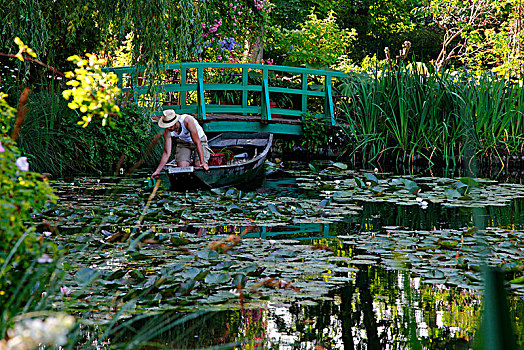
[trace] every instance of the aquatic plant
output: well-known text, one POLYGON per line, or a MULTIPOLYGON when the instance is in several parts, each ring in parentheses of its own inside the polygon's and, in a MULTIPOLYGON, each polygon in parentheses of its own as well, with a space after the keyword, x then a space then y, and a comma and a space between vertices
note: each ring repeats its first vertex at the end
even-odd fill
POLYGON ((430 165, 441 159, 454 166, 458 161, 470 161, 464 153, 466 144, 471 144, 475 156, 496 157, 501 163, 509 156, 522 154, 521 146, 524 135, 521 100, 522 90, 519 85, 509 80, 500 78, 487 74, 478 78, 467 74, 453 75, 447 72, 439 73, 434 72, 426 73, 408 69, 404 66, 394 70, 389 69, 385 66, 382 71, 371 73, 350 73, 348 78, 340 86, 341 91, 350 100, 341 106, 347 122, 340 125, 351 140, 347 147, 349 156, 356 156, 365 162, 376 160, 386 154, 396 157, 398 162, 406 162, 411 165, 417 158, 425 158, 430 165))

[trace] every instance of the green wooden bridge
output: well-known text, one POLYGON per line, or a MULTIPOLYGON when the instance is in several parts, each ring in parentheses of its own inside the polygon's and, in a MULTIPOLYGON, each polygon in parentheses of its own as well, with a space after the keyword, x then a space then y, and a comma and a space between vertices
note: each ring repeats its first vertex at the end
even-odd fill
POLYGON ((347 77, 346 73, 335 71, 273 65, 253 64, 197 62, 199 63, 169 63, 165 65, 151 86, 146 85, 143 70, 136 67, 121 67, 106 69, 118 75, 118 84, 125 95, 142 105, 151 107, 155 111, 152 118, 158 118, 164 109, 172 109, 179 113, 186 113, 196 115, 206 132, 267 132, 280 134, 297 135, 302 134, 301 115, 315 111, 319 118, 325 118, 335 125, 334 106, 332 88, 334 79, 347 77))

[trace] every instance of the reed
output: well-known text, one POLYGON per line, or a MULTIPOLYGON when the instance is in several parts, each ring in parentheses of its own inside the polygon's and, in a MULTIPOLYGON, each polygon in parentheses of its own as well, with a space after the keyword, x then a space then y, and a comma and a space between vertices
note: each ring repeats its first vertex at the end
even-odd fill
POLYGON ((487 74, 477 77, 466 73, 458 75, 446 73, 426 73, 404 67, 396 69, 386 67, 379 72, 351 74, 340 86, 342 94, 349 98, 349 102, 341 107, 346 121, 344 129, 352 141, 348 146, 348 154, 354 156, 359 153, 364 162, 377 159, 383 154, 396 157, 397 161, 410 163, 419 158, 423 158, 432 164, 437 160, 444 160, 446 165, 453 164, 464 157, 464 144, 471 144, 475 157, 496 157, 502 161, 504 156, 521 155, 523 151, 524 130, 523 126, 524 92, 519 84, 487 74))

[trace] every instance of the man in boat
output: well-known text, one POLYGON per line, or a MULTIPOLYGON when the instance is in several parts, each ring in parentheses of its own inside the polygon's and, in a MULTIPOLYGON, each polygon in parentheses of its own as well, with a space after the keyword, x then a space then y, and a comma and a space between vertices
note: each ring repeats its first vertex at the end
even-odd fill
POLYGON ((176 150, 175 159, 178 167, 190 166, 192 152, 196 150, 195 166, 201 166, 205 171, 209 171, 208 161, 210 157, 209 148, 206 136, 202 128, 194 117, 188 114, 177 114, 172 110, 164 110, 163 115, 158 122, 159 127, 164 128, 164 150, 159 164, 157 168, 150 177, 158 177, 160 173, 168 161, 171 155, 173 138, 176 138, 176 150))

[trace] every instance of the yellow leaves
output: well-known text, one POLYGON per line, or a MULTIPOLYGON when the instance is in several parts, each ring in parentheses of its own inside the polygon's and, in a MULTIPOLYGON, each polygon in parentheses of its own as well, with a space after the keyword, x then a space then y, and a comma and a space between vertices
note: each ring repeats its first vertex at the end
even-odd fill
POLYGON ((120 94, 120 90, 117 86, 118 78, 115 74, 107 74, 101 70, 101 66, 105 64, 105 60, 96 58, 98 56, 88 53, 85 60, 78 55, 70 56, 67 60, 73 62, 79 68, 75 68, 74 72, 67 72, 66 77, 73 79, 66 84, 72 88, 61 93, 66 100, 73 99, 68 105, 71 109, 78 109, 81 113, 85 114, 78 123, 84 127, 88 125, 94 117, 98 117, 102 119, 102 124, 104 127, 111 115, 120 113, 120 109, 115 103, 116 97, 120 94))
POLYGON ((19 49, 18 53, 14 56, 17 58, 21 61, 24 61, 23 53, 25 53, 34 58, 38 57, 37 56, 36 54, 31 48, 24 44, 22 40, 18 37, 17 36, 14 40, 15 44, 17 44, 19 48, 19 49))

